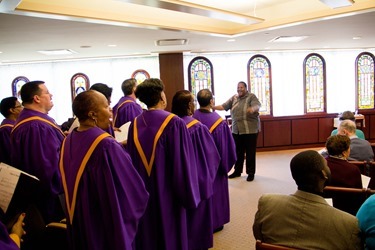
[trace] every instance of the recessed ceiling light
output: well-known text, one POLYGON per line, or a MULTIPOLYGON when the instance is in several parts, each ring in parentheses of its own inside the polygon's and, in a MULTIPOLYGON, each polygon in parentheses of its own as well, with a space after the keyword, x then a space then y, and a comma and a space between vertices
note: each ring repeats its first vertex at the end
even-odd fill
POLYGON ((354 40, 358 40, 362 39, 362 37, 358 36, 351 38, 354 40))
POLYGON ((331 7, 332 8, 336 8, 345 7, 353 5, 354 1, 355 0, 319 0, 323 3, 331 7))
POLYGON ((84 45, 80 46, 80 48, 91 48, 93 46, 87 45, 84 45))
POLYGON ((186 39, 162 39, 164 40, 159 40, 155 41, 155 44, 158 46, 168 46, 179 45, 183 45, 187 44, 188 40, 186 39))
POLYGON ((237 40, 233 39, 228 39, 227 42, 235 42, 237 40))
POLYGON ((43 50, 37 51, 40 53, 46 55, 68 55, 75 54, 76 52, 72 50, 68 49, 59 49, 55 50, 43 50))
POLYGON ((276 43, 279 42, 298 42, 308 37, 306 36, 281 36, 277 37, 269 41, 270 42, 276 43))
POLYGON ((109 44, 108 47, 117 47, 117 45, 115 44, 109 44))

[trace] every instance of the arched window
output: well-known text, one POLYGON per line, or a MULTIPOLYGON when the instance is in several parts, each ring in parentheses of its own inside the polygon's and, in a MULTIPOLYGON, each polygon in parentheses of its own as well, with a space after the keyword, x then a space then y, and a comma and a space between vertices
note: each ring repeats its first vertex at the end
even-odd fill
POLYGON ((29 79, 27 77, 21 76, 17 76, 12 82, 12 94, 13 96, 19 98, 17 99, 21 99, 20 92, 22 86, 27 82, 29 82, 29 79))
POLYGON ((247 70, 248 70, 248 80, 249 84, 250 92, 256 95, 261 103, 261 107, 259 111, 260 115, 272 115, 272 87, 271 66, 270 62, 266 57, 262 55, 255 55, 249 59, 247 70))
POLYGON ((374 72, 375 74, 374 67, 374 55, 368 52, 363 52, 357 56, 356 61, 356 109, 374 109, 374 72))
POLYGON ((81 73, 77 73, 73 75, 71 79, 71 92, 72 102, 76 96, 80 93, 89 89, 90 88, 90 84, 89 79, 86 74, 81 73))
MULTIPOLYGON (((207 58, 203 57, 195 57, 189 64, 188 69, 189 91, 196 97, 197 93, 202 89, 208 89, 214 94, 213 72, 213 68, 212 64, 207 58)), ((196 98, 195 101, 196 103, 196 98)))
POLYGON ((149 73, 146 70, 140 69, 137 70, 132 73, 131 79, 132 78, 136 79, 137 83, 138 84, 142 83, 145 80, 150 78, 150 77, 149 73))
POLYGON ((326 112, 326 67, 324 58, 320 54, 313 53, 306 56, 303 66, 304 70, 304 95, 305 105, 304 110, 306 114, 311 113, 326 112))

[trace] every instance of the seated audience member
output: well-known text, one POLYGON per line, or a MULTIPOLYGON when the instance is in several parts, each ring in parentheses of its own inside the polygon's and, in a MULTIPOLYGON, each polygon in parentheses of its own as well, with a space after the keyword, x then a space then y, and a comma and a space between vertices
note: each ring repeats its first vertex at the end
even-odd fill
POLYGON ((23 228, 24 224, 23 219, 24 221, 25 215, 24 213, 20 215, 15 223, 12 227, 10 233, 8 233, 8 231, 5 225, 1 222, 0 223, 0 249, 3 250, 16 250, 20 249, 21 244, 22 240, 22 236, 26 234, 26 233, 23 228))
MULTIPOLYGON (((339 122, 341 122, 345 120, 350 120, 354 122, 355 122, 355 117, 352 111, 346 111, 342 113, 339 118, 339 122)), ((365 139, 364 133, 361 131, 362 130, 356 129, 355 133, 357 136, 357 137, 361 139, 365 139)), ((331 133, 331 135, 336 135, 338 133, 338 129, 334 129, 331 133)))
POLYGON ((5 164, 11 165, 11 160, 10 153, 11 155, 10 140, 10 135, 16 121, 19 115, 23 108, 19 101, 18 101, 16 97, 8 97, 1 100, 0 106, 1 114, 6 118, 2 122, 0 126, 0 162, 7 163, 5 164))
POLYGON ((189 249, 194 250, 211 248, 213 245, 213 234, 212 211, 212 204, 213 186, 220 162, 220 156, 218 152, 214 141, 207 127, 197 120, 192 117, 194 110, 194 98, 190 91, 184 90, 180 90, 174 96, 172 102, 172 113, 176 114, 185 122, 192 140, 198 173, 199 187, 201 201, 196 209, 188 209, 187 213, 189 245, 189 249))
POLYGON ((79 120, 80 125, 69 134, 62 144, 60 160, 60 168, 66 201, 68 238, 70 249, 92 249, 131 250, 137 229, 138 223, 146 208, 148 195, 143 182, 133 165, 130 157, 122 146, 115 141, 116 140, 104 131, 110 126, 111 110, 108 102, 104 95, 96 91, 90 90, 78 94, 73 102, 73 112, 79 120))
MULTIPOLYGON (((328 157, 326 158, 328 167, 330 168, 331 174, 331 180, 329 185, 333 186, 353 188, 362 188, 361 172, 358 167, 348 162, 347 159, 350 153, 350 140, 348 136, 344 135, 335 135, 329 137, 326 142, 326 148, 328 153, 328 157)), ((350 213, 354 215, 356 214, 363 201, 362 198, 355 194, 336 194, 332 196, 333 202, 333 206, 337 208, 350 213)))
POLYGON ((360 229, 365 240, 365 249, 368 250, 375 249, 375 195, 372 195, 366 200, 360 208, 356 216, 358 216, 357 217, 359 221, 360 229))
POLYGON ((321 195, 326 184, 330 177, 330 171, 324 158, 317 152, 313 150, 308 150, 299 153, 293 157, 290 163, 290 167, 292 176, 298 186, 298 190, 293 195, 273 194, 265 194, 260 197, 258 204, 258 210, 256 213, 253 226, 253 234, 256 239, 268 243, 301 249, 362 249, 362 246, 358 221, 354 216, 330 206, 321 195))
POLYGON ((364 161, 373 161, 374 159, 374 153, 372 149, 371 144, 366 140, 360 139, 356 136, 355 132, 356 130, 356 126, 354 122, 350 120, 345 120, 340 123, 340 124, 338 128, 338 134, 343 135, 347 135, 350 139, 351 140, 350 147, 350 154, 348 158, 348 160, 364 161))

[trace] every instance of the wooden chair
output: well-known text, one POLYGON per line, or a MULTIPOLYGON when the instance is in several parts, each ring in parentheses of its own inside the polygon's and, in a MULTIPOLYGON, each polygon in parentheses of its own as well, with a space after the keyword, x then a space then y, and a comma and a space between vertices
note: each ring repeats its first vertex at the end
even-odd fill
POLYGON ((259 240, 257 240, 256 243, 256 250, 297 250, 297 248, 292 248, 285 246, 277 245, 268 243, 264 243, 259 240))
POLYGON ((357 166, 359 169, 361 173, 362 174, 368 176, 369 176, 367 162, 365 161, 357 161, 351 160, 353 161, 347 161, 350 163, 357 166))
POLYGON ((67 228, 67 224, 63 222, 52 222, 46 225, 44 246, 46 248, 44 249, 64 250, 68 249, 67 228))
POLYGON ((334 207, 351 214, 355 216, 358 210, 365 200, 367 199, 368 195, 367 188, 350 188, 331 186, 326 186, 324 189, 324 198, 332 198, 333 206, 334 207))
POLYGON ((372 162, 368 162, 368 174, 369 172, 368 176, 371 178, 369 183, 368 188, 372 190, 375 190, 375 162, 371 161, 372 162))

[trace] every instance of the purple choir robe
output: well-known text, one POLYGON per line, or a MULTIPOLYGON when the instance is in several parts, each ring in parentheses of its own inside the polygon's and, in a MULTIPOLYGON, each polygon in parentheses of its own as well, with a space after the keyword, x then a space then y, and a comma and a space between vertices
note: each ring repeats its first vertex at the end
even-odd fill
POLYGON ((1 221, 0 223, 0 249, 3 250, 19 250, 19 248, 15 242, 11 239, 7 230, 5 226, 1 221))
POLYGON ((12 131, 11 138, 11 157, 12 165, 17 168, 39 178, 41 187, 40 198, 37 205, 46 223, 59 220, 64 216, 58 196, 63 192, 60 175, 58 167, 59 153, 62 141, 65 137, 63 133, 53 119, 46 114, 25 108, 21 112, 12 131), (49 123, 39 120, 33 120, 23 123, 21 122, 31 117, 38 117, 47 120, 49 123))
MULTIPOLYGON (((214 183, 214 193, 212 197, 213 207, 213 223, 214 229, 217 229, 230 221, 230 207, 229 200, 228 177, 228 173, 233 166, 236 160, 236 152, 234 140, 230 129, 225 120, 222 120, 211 133, 218 151, 221 157, 221 161, 214 183)), ((216 121, 221 118, 216 112, 204 112, 204 110, 196 110, 193 116, 196 119, 200 121, 210 129, 216 121)))
POLYGON ((11 154, 10 135, 15 123, 16 122, 10 119, 4 119, 1 124, 0 127, 0 162, 7 163, 5 164, 11 165, 11 158, 10 156, 11 154))
POLYGON ((187 212, 188 226, 189 248, 191 250, 206 249, 213 247, 213 236, 212 207, 213 186, 220 162, 220 156, 216 148, 215 143, 207 127, 197 120, 189 116, 181 117, 187 125, 190 136, 192 140, 192 143, 197 164, 199 187, 201 201, 196 209, 188 209, 187 212))
POLYGON ((141 114, 143 110, 141 106, 131 97, 127 96, 123 96, 119 101, 113 108, 113 119, 114 127, 120 128, 122 125, 130 121, 131 123, 134 119, 134 118, 141 114))
POLYGON ((133 121, 129 128, 129 134, 127 144, 127 149, 133 160, 134 166, 140 174, 150 195, 149 202, 145 214, 141 220, 136 237, 136 249, 149 250, 147 249, 180 250, 188 250, 188 228, 186 216, 186 209, 191 208, 196 208, 200 200, 197 172, 193 147, 185 124, 182 119, 174 115, 163 130, 159 130, 166 119, 172 113, 162 110, 151 110, 145 111, 133 121), (161 135, 154 146, 154 141, 158 130, 161 135), (138 152, 137 145, 143 148, 138 152), (141 157, 140 152, 143 152, 145 157, 141 157))
POLYGON ((126 250, 131 249, 138 226, 139 220, 145 211, 148 199, 148 194, 141 178, 132 165, 131 158, 122 146, 112 137, 108 136, 98 143, 88 160, 83 170, 81 177, 77 177, 80 166, 91 145, 98 136, 102 134, 109 135, 101 129, 96 127, 85 131, 79 132, 75 129, 68 135, 61 151, 62 162, 60 168, 63 166, 62 176, 65 193, 65 197, 71 205, 75 200, 75 208, 67 206, 68 214, 67 218, 68 224, 68 234, 70 249, 89 250, 100 250, 104 249, 119 250, 126 250), (74 190, 75 182, 79 183, 78 188, 74 190), (76 200, 72 199, 75 192, 76 200), (72 224, 68 223, 72 219, 72 224))

